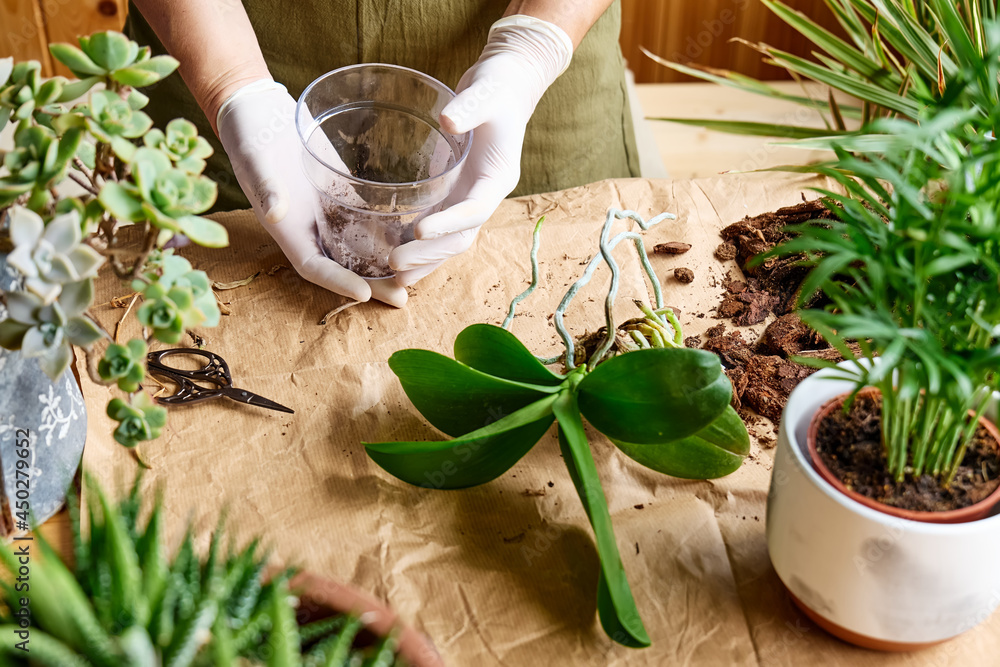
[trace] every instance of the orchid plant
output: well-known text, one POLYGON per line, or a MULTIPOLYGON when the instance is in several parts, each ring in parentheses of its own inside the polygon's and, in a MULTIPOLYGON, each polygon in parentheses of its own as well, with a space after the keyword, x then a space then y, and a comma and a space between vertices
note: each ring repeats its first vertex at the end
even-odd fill
POLYGON ((42 78, 40 63, 0 59, 0 129, 13 123, 14 148, 5 154, 0 172, 0 252, 6 253, 6 264, 20 274, 19 288, 1 293, 8 309, 0 325, 0 346, 36 360, 53 381, 67 369, 77 345, 86 356, 88 373, 94 382, 116 385, 130 395, 128 402, 118 397, 109 403, 108 415, 119 423, 114 438, 127 447, 156 437, 165 422, 166 412, 141 391, 147 346, 153 339, 175 345, 192 326, 216 326, 220 313, 209 279, 168 247, 185 239, 207 247, 223 247, 229 242, 224 226, 201 216, 216 200, 216 184, 202 174, 212 149, 190 121, 176 118, 160 131, 143 109, 149 101, 137 88, 157 83, 176 69, 179 62, 168 56, 155 56, 119 32, 107 31, 80 38, 77 44, 53 44, 49 51, 79 79, 42 78), (136 316, 147 332, 147 338, 118 343, 89 312, 94 300, 94 278, 105 263, 143 299, 136 316), (127 226, 138 226, 141 245, 131 248, 120 231, 127 226), (81 195, 64 195, 66 181, 74 181, 81 195), (110 341, 101 355, 94 348, 103 340, 110 341))
POLYGON ((619 219, 631 219, 643 229, 673 216, 666 213, 647 222, 634 212, 610 209, 600 237, 600 250, 566 294, 552 318, 566 348, 563 355, 539 360, 509 330, 517 305, 537 287, 541 220, 536 226, 531 254, 532 282, 528 289, 513 300, 504 325, 474 324, 456 337, 453 359, 432 351, 412 349, 395 352, 388 362, 415 408, 434 426, 453 438, 445 441, 365 443, 368 455, 383 469, 405 482, 430 488, 461 489, 490 482, 512 467, 557 423, 560 450, 596 536, 599 560, 598 611, 603 628, 612 639, 629 647, 643 647, 651 644, 629 587, 611 524, 611 518, 585 431, 583 417, 628 456, 648 468, 677 477, 693 479, 719 478, 737 470, 750 450, 748 431, 731 404, 732 390, 718 357, 708 351, 684 348, 680 323, 669 307, 664 307, 659 280, 648 260, 640 234, 627 230, 610 239, 612 224, 619 219), (643 316, 616 326, 613 313, 621 272, 611 250, 625 240, 632 240, 654 293, 655 307, 636 301, 643 316), (602 262, 611 269, 611 281, 605 304, 605 326, 596 337, 586 337, 579 346, 563 323, 566 309, 602 262), (564 374, 547 367, 562 361, 564 374))

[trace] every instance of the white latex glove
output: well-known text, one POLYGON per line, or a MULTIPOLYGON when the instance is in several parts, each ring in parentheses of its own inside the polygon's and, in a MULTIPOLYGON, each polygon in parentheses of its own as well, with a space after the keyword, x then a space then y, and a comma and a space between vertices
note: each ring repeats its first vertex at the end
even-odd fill
POLYGON ((475 129, 472 146, 455 192, 448 199, 449 207, 418 222, 415 229, 416 240, 399 247, 390 254, 389 264, 396 272, 396 281, 402 285, 412 285, 435 269, 445 260, 466 250, 471 246, 481 226, 519 182, 521 153, 526 126, 541 96, 570 63, 574 47, 570 37, 556 25, 530 16, 516 15, 501 19, 492 26, 486 47, 476 64, 467 71, 459 82, 456 98, 443 109, 440 120, 444 130, 457 135, 475 129))
POLYGON ((366 280, 326 257, 318 244, 315 213, 318 194, 306 178, 302 165, 302 145, 295 126, 296 103, 283 86, 270 80, 259 80, 240 88, 228 98, 218 111, 217 124, 220 139, 231 161, 236 178, 251 204, 258 219, 275 241, 301 277, 326 289, 354 300, 365 301, 373 298, 397 307, 406 305, 407 291, 392 280, 366 280))

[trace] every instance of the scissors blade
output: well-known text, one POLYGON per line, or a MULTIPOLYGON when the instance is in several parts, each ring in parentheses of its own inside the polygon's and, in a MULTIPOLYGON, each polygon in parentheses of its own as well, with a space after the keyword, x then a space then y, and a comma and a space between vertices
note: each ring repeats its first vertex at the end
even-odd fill
POLYGON ((222 394, 236 401, 252 405, 291 414, 294 414, 294 410, 246 390, 231 387, 227 387, 220 390, 222 394))

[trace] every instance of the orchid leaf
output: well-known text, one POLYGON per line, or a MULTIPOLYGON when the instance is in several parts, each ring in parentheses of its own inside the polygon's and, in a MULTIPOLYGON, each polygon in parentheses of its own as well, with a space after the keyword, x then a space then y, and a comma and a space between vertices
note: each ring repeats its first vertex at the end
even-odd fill
POLYGON ((565 463, 594 530, 600 564, 600 574, 598 586, 598 612, 602 626, 610 638, 626 646, 635 647, 648 647, 651 642, 642 622, 626 577, 614 534, 606 501, 580 416, 576 396, 573 392, 567 391, 560 394, 553 406, 559 425, 559 442, 565 463))
POLYGON ((730 405, 715 421, 694 435, 661 444, 650 444, 640 445, 613 440, 614 444, 626 455, 646 467, 671 476, 688 479, 715 479, 732 473, 741 466, 750 449, 749 435, 743 421, 730 405))
POLYGON ((480 428, 555 392, 558 388, 506 380, 478 371, 462 363, 431 351, 410 349, 394 353, 389 360, 389 366, 399 378, 405 392, 418 411, 435 427, 451 436, 460 436, 480 428))
POLYGON ((731 384, 723 372, 718 357, 708 351, 685 348, 655 348, 635 351, 615 357, 601 364, 581 381, 578 387, 581 412, 592 425, 610 438, 638 444, 656 444, 693 435, 714 421, 725 409, 731 399, 731 384))
POLYGON ((483 484, 496 478, 508 470, 530 450, 549 428, 553 420, 552 406, 557 395, 549 395, 489 425, 453 440, 433 442, 405 442, 365 443, 367 453, 379 466, 397 478, 414 485, 443 489, 458 489, 483 484))
POLYGON ((503 328, 487 324, 475 324, 466 328, 457 336, 454 347, 455 359, 481 372, 506 379, 521 382, 552 386, 560 385, 564 379, 547 368, 525 347, 517 337, 503 328))

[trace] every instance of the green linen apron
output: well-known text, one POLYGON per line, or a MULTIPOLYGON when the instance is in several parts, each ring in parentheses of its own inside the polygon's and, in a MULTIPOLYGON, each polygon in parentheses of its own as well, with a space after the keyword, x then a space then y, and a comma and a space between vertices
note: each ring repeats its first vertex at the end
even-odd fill
MULTIPOLYGON (((363 0, 332 2, 328 0, 242 0, 273 78, 284 85, 296 99, 309 83, 324 73, 348 65, 367 62, 394 63, 424 72, 454 88, 465 71, 478 59, 492 24, 502 16, 508 0, 363 0)), ((638 159, 624 76, 624 63, 618 43, 622 10, 617 0, 589 32, 576 52, 570 67, 543 96, 527 128, 522 158, 521 178, 513 196, 559 190, 607 178, 639 176, 638 159)), ((159 128, 180 115, 192 120, 215 149, 205 173, 219 183, 219 198, 213 211, 248 207, 219 141, 178 74, 145 91, 151 99, 146 110, 159 128)), ((130 2, 126 31, 131 38, 161 54, 166 51, 135 6, 130 2)), ((226 26, 219 25, 220 39, 224 39, 226 26)))

